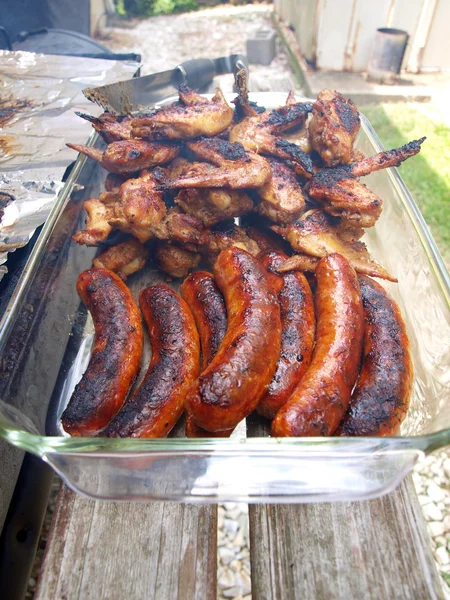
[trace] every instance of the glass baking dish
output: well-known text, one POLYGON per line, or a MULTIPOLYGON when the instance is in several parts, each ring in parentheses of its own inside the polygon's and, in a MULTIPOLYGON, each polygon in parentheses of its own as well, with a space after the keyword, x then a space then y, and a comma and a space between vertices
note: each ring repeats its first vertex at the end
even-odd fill
MULTIPOLYGON (((363 237, 374 258, 398 278, 399 284, 385 284, 402 309, 409 334, 415 369, 415 379, 411 408, 398 437, 384 438, 304 438, 276 439, 267 437, 267 425, 253 416, 239 426, 231 439, 185 439, 180 424, 168 439, 131 439, 71 438, 64 436, 58 424, 59 417, 87 363, 93 336, 92 323, 74 288, 79 273, 90 266, 97 249, 77 246, 70 238, 84 223, 83 201, 101 192, 106 173, 98 164, 79 156, 37 243, 2 322, 0 334, 0 435, 7 441, 38 456, 51 465, 71 488, 90 497, 119 500, 167 500, 197 502, 242 501, 253 503, 355 500, 372 498, 392 490, 410 470, 420 456, 450 443, 450 341, 450 278, 424 221, 396 168, 371 174, 365 181, 385 202, 381 220, 363 237)), ((356 147, 369 156, 383 148, 365 117, 356 147)), ((143 287, 162 280, 162 275, 149 268, 129 278, 128 283, 135 294, 143 287)), ((286 95, 278 93, 251 94, 252 99, 269 108, 284 104, 286 95)), ((97 136, 92 134, 89 143, 102 145, 97 136)), ((142 373, 146 370, 147 355, 143 362, 142 373)))

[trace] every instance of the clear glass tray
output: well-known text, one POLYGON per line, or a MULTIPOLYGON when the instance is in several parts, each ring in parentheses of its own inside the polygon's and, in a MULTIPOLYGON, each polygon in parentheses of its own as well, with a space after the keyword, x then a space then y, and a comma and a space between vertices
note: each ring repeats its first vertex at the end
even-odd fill
MULTIPOLYGON (((280 502, 284 503, 368 499, 392 490, 410 470, 419 456, 450 443, 450 280, 441 257, 422 217, 396 169, 378 172, 365 179, 367 183, 384 201, 383 214, 374 228, 368 231, 364 239, 375 259, 399 279, 399 284, 387 284, 387 288, 402 309, 411 342, 415 371, 415 379, 411 408, 398 438, 304 438, 276 439, 267 437, 267 427, 253 416, 241 424, 230 439, 184 439, 180 424, 170 438, 162 440, 67 438, 59 427, 59 417, 88 361, 93 330, 91 320, 75 292, 75 282, 80 272, 90 266, 97 249, 81 247, 71 241, 71 235, 84 224, 83 201, 102 192, 105 173, 97 164, 80 156, 42 232, 1 324, 0 339, 0 436, 15 445, 39 456, 53 467, 71 488, 90 497, 121 500, 140 500, 280 502)), ((363 126, 356 146, 369 156, 383 148, 367 120, 363 117, 363 126)), ((129 278, 128 283, 135 294, 143 287, 161 280, 161 275, 149 268, 129 278)), ((252 99, 269 108, 285 103, 285 93, 252 94, 252 99)), ((89 143, 100 144, 94 134, 89 143)))

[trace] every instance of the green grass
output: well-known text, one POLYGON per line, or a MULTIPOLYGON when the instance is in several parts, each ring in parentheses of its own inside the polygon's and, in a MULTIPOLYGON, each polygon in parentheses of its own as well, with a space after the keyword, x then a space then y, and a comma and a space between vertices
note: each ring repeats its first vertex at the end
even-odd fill
POLYGON ((365 114, 372 124, 386 149, 397 147, 411 140, 426 136, 426 140, 419 155, 408 160, 400 168, 400 172, 406 184, 419 207, 448 267, 450 263, 450 127, 436 120, 432 104, 421 104, 385 103, 387 104, 359 106, 360 111, 365 114))

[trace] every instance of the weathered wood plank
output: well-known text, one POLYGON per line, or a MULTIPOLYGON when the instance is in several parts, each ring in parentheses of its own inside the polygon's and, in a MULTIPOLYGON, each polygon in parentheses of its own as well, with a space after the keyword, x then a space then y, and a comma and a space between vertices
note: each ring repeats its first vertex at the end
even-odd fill
MULTIPOLYGON (((395 600, 444 599, 441 585, 431 551, 424 520, 411 478, 407 478, 394 492, 376 500, 359 502, 303 504, 295 505, 249 505, 252 594, 253 600, 360 600, 395 600)), ((267 435, 263 423, 254 416, 249 424, 249 435, 267 435)))
POLYGON ((36 600, 64 599, 101 600, 206 600, 216 598, 217 544, 217 507, 201 505, 168 503, 161 502, 148 504, 101 502, 84 499, 64 486, 59 495, 36 594, 36 600))

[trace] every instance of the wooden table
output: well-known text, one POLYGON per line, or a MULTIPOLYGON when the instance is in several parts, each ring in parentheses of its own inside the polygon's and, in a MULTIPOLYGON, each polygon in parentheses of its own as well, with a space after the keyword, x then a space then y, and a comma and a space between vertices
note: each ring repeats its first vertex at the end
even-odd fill
MULTIPOLYGON (((253 600, 353 600, 424 600, 444 597, 431 552, 422 514, 411 480, 407 479, 392 493, 376 500, 351 503, 288 505, 252 505, 249 510, 253 600)), ((210 600, 216 598, 217 542, 217 507, 213 505, 158 503, 147 504, 106 502, 86 500, 63 486, 59 494, 35 600, 210 600)))

